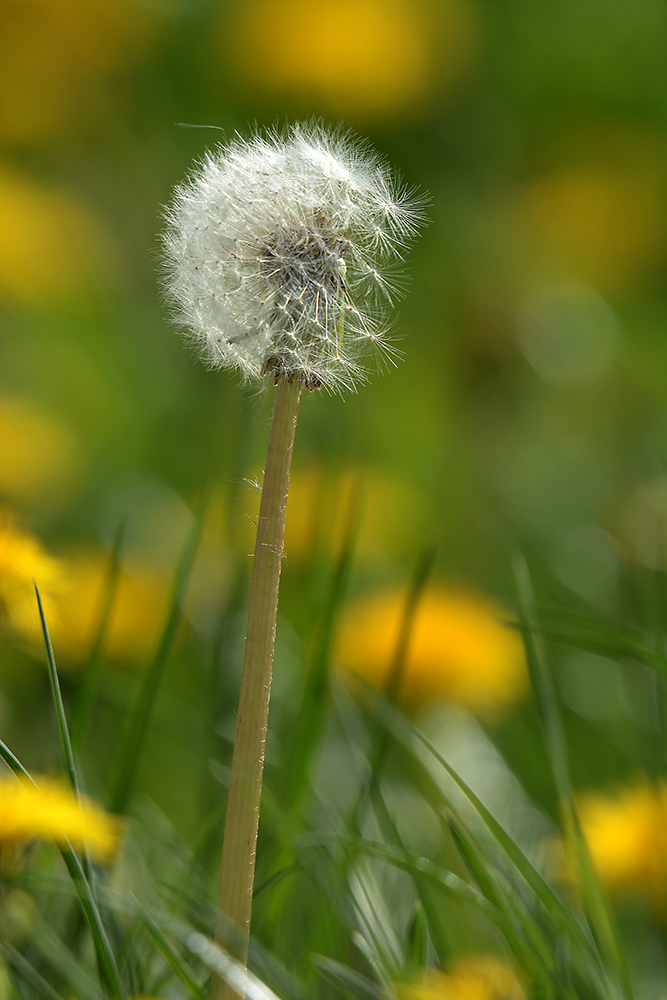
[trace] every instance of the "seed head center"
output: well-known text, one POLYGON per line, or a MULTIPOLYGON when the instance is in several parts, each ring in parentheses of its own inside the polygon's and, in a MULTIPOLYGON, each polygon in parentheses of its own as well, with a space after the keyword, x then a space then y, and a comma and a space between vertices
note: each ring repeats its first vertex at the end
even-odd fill
POLYGON ((287 326, 301 324, 309 319, 317 325, 335 324, 346 289, 345 278, 346 268, 344 255, 349 249, 349 242, 330 227, 322 217, 318 216, 311 225, 300 229, 281 230, 271 235, 263 245, 261 255, 261 268, 276 292, 276 311, 282 313, 287 326))

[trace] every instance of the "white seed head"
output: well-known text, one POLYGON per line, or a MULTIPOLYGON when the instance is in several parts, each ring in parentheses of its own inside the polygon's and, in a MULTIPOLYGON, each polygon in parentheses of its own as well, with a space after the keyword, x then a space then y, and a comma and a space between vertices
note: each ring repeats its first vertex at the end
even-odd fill
POLYGON ((422 223, 422 200, 395 186, 386 165, 347 135, 312 123, 292 125, 284 134, 276 132, 237 139, 210 152, 184 183, 178 186, 166 214, 167 226, 163 239, 167 295, 175 307, 176 317, 213 367, 239 368, 246 377, 298 379, 307 388, 352 388, 363 372, 360 362, 374 346, 387 351, 387 312, 398 290, 390 278, 405 245, 422 223))

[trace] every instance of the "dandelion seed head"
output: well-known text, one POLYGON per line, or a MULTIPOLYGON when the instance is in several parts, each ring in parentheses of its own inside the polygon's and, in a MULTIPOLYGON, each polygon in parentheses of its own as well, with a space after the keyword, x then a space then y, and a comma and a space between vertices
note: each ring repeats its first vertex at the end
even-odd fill
POLYGON ((384 351, 389 327, 386 313, 399 293, 392 271, 423 221, 423 199, 398 188, 387 167, 376 155, 343 133, 312 123, 292 125, 285 133, 273 132, 244 139, 239 137, 207 154, 203 161, 177 189, 166 213, 167 226, 163 239, 166 273, 165 287, 177 319, 212 367, 237 368, 248 378, 298 379, 307 388, 352 388, 364 375, 363 358, 375 350, 384 351))

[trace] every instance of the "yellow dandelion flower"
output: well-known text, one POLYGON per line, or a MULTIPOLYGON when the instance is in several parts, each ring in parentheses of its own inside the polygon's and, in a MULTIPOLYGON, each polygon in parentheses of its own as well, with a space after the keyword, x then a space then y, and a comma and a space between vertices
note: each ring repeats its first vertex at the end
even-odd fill
POLYGON ((63 847, 69 842, 76 849, 86 847, 94 857, 100 860, 110 859, 119 847, 120 822, 86 799, 79 800, 71 789, 52 779, 40 778, 37 786, 9 777, 0 782, 0 847, 7 847, 17 843, 35 840, 51 839, 63 847))
POLYGON ((612 893, 627 893, 637 895, 647 900, 658 910, 664 912, 667 895, 667 843, 664 836, 667 825, 667 783, 651 784, 644 782, 622 790, 614 797, 592 792, 580 797, 579 807, 582 826, 594 861, 603 882, 612 893))
POLYGON ((53 137, 69 127, 81 131, 82 119, 99 119, 104 85, 120 67, 134 61, 144 52, 154 34, 158 19, 148 11, 148 6, 128 0, 67 0, 10 0, 0 5, 0 140, 6 142, 28 142, 53 137))
POLYGON ((502 238, 502 247, 513 247, 527 273, 541 280, 550 275, 590 284, 602 293, 632 290, 656 279, 664 262, 666 251, 667 191, 665 187, 665 155, 662 147, 651 134, 635 128, 619 129, 608 134, 594 133, 587 138, 562 136, 562 145, 577 149, 577 154, 530 181, 501 207, 500 222, 509 229, 502 238))
POLYGON ((555 259, 571 269, 573 273, 606 289, 630 284, 646 271, 655 271, 664 257, 665 250, 663 206, 658 204, 656 189, 644 183, 642 177, 629 177, 610 168, 596 170, 586 166, 553 174, 534 183, 526 192, 526 208, 538 242, 550 249, 555 259))
POLYGON ((226 15, 214 37, 216 46, 223 42, 227 54, 231 45, 239 70, 249 82, 271 93, 282 92, 325 106, 335 115, 351 119, 387 117, 418 110, 434 91, 452 87, 468 74, 478 48, 479 27, 471 4, 466 0, 366 0, 247 0, 237 5, 231 19, 226 15))
MULTIPOLYGON (((488 598, 467 592, 433 586, 423 594, 418 604, 410 634, 400 691, 403 700, 412 704, 439 697, 484 715, 499 716, 529 691, 523 644, 519 633, 504 623, 504 611, 488 598)), ((398 639, 405 606, 405 594, 397 589, 363 598, 343 610, 334 654, 338 663, 361 676, 380 689, 386 686, 398 639)))
POLYGON ((347 468, 335 476, 329 476, 317 465, 306 468, 297 468, 290 477, 290 500, 286 514, 285 533, 285 550, 289 560, 308 560, 319 547, 334 555, 343 542, 350 514, 358 514, 359 519, 354 543, 355 558, 375 561, 401 552, 413 552, 430 515, 426 498, 410 484, 398 480, 379 470, 371 471, 347 468))
POLYGON ((59 302, 81 292, 92 280, 108 272, 113 265, 110 241, 107 233, 92 211, 73 195, 45 186, 14 170, 0 164, 0 216, 3 220, 3 238, 0 242, 0 298, 22 302, 59 302))
POLYGON ((70 495, 80 477, 81 465, 79 450, 76 441, 65 426, 50 414, 44 412, 30 400, 16 397, 1 397, 0 402, 0 495, 8 499, 33 502, 47 499, 52 510, 55 495, 58 499, 70 495))
MULTIPOLYGON (((315 556, 337 557, 351 527, 354 531, 353 543, 355 560, 376 563, 403 554, 410 557, 418 546, 433 516, 428 498, 410 483, 397 479, 383 470, 362 470, 353 466, 334 471, 313 464, 295 468, 290 475, 289 502, 286 513, 284 544, 286 557, 290 565, 309 563, 315 556)), ((232 544, 244 555, 252 551, 260 500, 260 490, 253 485, 262 479, 259 469, 252 485, 248 482, 242 493, 239 506, 244 516, 232 515, 234 522, 229 522, 230 498, 219 491, 219 511, 224 510, 227 519, 217 531, 217 538, 227 545, 232 544), (229 523, 233 523, 233 533, 229 534, 229 523)))
MULTIPOLYGON (((128 663, 144 663, 154 652, 165 621, 170 579, 158 569, 135 559, 127 559, 120 571, 114 595, 105 648, 105 657, 112 662, 128 663)), ((57 618, 51 631, 52 638, 56 654, 63 660, 78 663, 84 661, 89 654, 98 624, 103 601, 105 583, 109 566, 109 554, 101 551, 71 555, 68 561, 68 580, 57 602, 57 618)))
POLYGON ((623 550, 631 559, 663 573, 667 571, 667 475, 655 475, 632 484, 621 500, 616 523, 616 533, 623 550))
POLYGON ((497 957, 486 955, 469 955, 461 958, 452 965, 448 972, 432 971, 427 973, 420 982, 400 987, 398 991, 400 1000, 525 1000, 525 993, 513 969, 508 963, 497 957))
POLYGON ((12 512, 5 508, 0 508, 0 625, 21 638, 37 640, 42 634, 33 580, 38 584, 48 624, 55 620, 54 607, 55 597, 63 581, 64 571, 61 563, 47 553, 37 538, 21 529, 18 525, 12 512))

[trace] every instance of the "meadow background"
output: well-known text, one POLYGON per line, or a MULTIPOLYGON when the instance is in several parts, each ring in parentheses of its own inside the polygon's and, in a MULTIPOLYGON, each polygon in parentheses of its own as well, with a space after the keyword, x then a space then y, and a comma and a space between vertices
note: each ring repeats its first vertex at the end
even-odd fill
MULTIPOLYGON (((0 733, 28 769, 43 774, 58 769, 60 753, 31 580, 41 589, 85 786, 96 799, 135 817, 135 841, 163 874, 191 851, 212 901, 237 698, 249 573, 272 396, 230 374, 207 371, 172 328, 158 283, 161 209, 194 160, 226 135, 313 116, 358 132, 430 199, 429 224, 405 265, 406 294, 395 317, 399 363, 346 398, 307 393, 301 405, 288 513, 259 870, 267 879, 281 868, 281 810, 287 800, 300 815, 299 829, 335 829, 369 781, 373 725, 340 678, 340 661, 373 680, 415 575, 426 563, 431 606, 418 681, 406 674, 407 712, 545 865, 558 820, 558 796, 520 653, 499 651, 485 632, 489 601, 510 619, 515 605, 511 560, 521 552, 530 570, 558 695, 575 790, 607 796, 640 789, 609 808, 600 860, 641 995, 655 995, 662 976, 667 872, 663 667, 647 665, 664 656, 667 540, 667 134, 667 9, 661 0, 565 0, 554 6, 525 0, 144 0, 4 0, 0 15, 0 733), (198 524, 198 546, 159 658, 179 563, 198 524), (155 682, 143 727, 128 736, 127 723, 149 671, 155 682), (314 663, 332 674, 304 715, 314 663), (137 762, 130 782, 123 786, 123 753, 137 762)), ((256 918, 257 940, 290 965, 288 939, 303 937, 299 976, 316 976, 305 952, 325 951, 341 932, 312 928, 322 905, 285 881, 256 918)), ((400 754, 387 770, 385 797, 408 848, 458 871, 461 866, 422 788, 400 754)), ((448 968, 466 953, 503 954, 500 941, 479 919, 431 915, 429 964, 448 968)), ((405 884, 392 884, 397 954, 412 925, 405 884)), ((337 957, 369 974, 368 956, 353 958, 337 957)))

